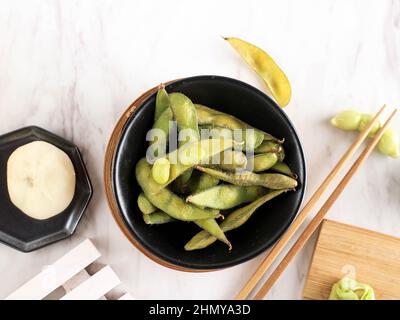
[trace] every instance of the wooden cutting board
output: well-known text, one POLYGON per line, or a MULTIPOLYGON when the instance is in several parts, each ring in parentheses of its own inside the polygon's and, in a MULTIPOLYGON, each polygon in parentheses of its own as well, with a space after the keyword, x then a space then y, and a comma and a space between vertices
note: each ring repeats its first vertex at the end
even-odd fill
POLYGON ((303 293, 304 299, 327 299, 329 295, 332 285, 346 275, 353 277, 360 282, 368 284, 373 287, 378 300, 385 299, 400 299, 400 238, 390 236, 376 232, 329 220, 325 220, 322 224, 303 293))

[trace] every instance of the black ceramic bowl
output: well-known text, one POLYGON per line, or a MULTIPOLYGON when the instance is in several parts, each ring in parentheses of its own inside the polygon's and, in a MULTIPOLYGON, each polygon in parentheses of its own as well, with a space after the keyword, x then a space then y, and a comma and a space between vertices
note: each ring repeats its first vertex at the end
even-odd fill
POLYGON ((135 179, 135 166, 139 159, 144 157, 147 146, 146 133, 152 127, 155 107, 155 90, 150 91, 151 95, 138 99, 138 105, 133 104, 120 124, 120 132, 112 146, 112 160, 110 164, 111 202, 115 201, 114 215, 125 233, 140 250, 154 260, 166 266, 187 271, 203 271, 230 267, 254 258, 275 243, 288 227, 295 217, 300 207, 305 190, 306 172, 304 156, 300 141, 292 124, 282 109, 266 95, 257 89, 243 82, 229 78, 217 76, 198 76, 171 82, 166 88, 168 92, 181 92, 189 97, 195 103, 200 103, 233 115, 253 126, 280 138, 285 137, 286 161, 298 176, 299 186, 296 191, 285 194, 265 204, 241 227, 226 234, 234 247, 230 253, 225 244, 218 242, 202 250, 187 252, 183 247, 199 229, 195 224, 179 222, 156 226, 145 225, 137 205, 137 198, 141 190, 135 179))
POLYGON ((73 234, 90 200, 92 193, 92 188, 87 171, 78 148, 73 144, 58 136, 39 127, 31 126, 0 136, 0 241, 18 250, 25 252, 29 252, 40 248, 67 237, 73 234), (7 189, 7 162, 9 157, 15 149, 26 144, 38 140, 50 143, 64 151, 70 158, 74 166, 76 177, 76 185, 74 197, 69 206, 61 213, 55 216, 45 220, 39 220, 32 218, 25 214, 12 204, 7 189))

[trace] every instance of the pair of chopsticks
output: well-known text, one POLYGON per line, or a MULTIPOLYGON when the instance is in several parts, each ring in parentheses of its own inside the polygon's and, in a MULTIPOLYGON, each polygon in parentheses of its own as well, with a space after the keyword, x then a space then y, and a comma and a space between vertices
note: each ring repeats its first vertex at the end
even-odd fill
MULTIPOLYGON (((298 215, 296 219, 281 238, 275 245, 240 292, 236 297, 237 300, 247 299, 252 291, 280 254, 290 240, 309 215, 311 211, 332 182, 338 175, 346 163, 353 155, 367 137, 369 132, 372 128, 386 107, 385 104, 377 113, 369 124, 359 135, 333 169, 318 188, 298 215)), ((379 141, 388 125, 393 119, 398 110, 394 110, 384 124, 364 150, 360 155, 315 216, 283 259, 278 266, 272 273, 256 294, 253 299, 262 299, 269 291, 290 262, 302 248, 323 220, 324 217, 340 195, 361 165, 368 157, 379 141)))

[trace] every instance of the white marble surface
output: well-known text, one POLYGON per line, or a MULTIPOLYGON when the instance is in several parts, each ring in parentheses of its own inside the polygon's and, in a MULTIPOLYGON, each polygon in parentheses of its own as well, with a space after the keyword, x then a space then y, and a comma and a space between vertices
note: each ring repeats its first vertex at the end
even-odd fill
MULTIPOLYGON (((103 261, 109 263, 119 274, 126 288, 137 298, 210 299, 233 298, 260 261, 260 257, 239 266, 218 272, 195 274, 173 271, 160 266, 146 258, 126 240, 111 217, 106 201, 102 181, 103 156, 110 133, 121 112, 143 91, 163 81, 180 77, 203 74, 218 74, 240 79, 262 89, 263 85, 219 35, 230 35, 242 37, 266 49, 288 74, 293 88, 293 98, 286 111, 296 126, 303 142, 308 164, 308 197, 351 142, 355 135, 337 131, 328 124, 327 119, 344 108, 353 107, 367 111, 375 111, 383 102, 394 108, 400 101, 400 1, 229 1, 204 0, 200 1, 25 1, 0 1, 0 134, 31 124, 42 126, 78 144, 88 165, 95 192, 93 200, 74 237, 30 254, 23 254, 0 244, 0 299, 87 237, 91 237, 103 254, 103 261)), ((393 235, 400 236, 400 162, 374 154, 362 168, 330 213, 331 218, 393 235)), ((300 299, 314 242, 314 238, 284 273, 269 295, 270 299, 300 299)))

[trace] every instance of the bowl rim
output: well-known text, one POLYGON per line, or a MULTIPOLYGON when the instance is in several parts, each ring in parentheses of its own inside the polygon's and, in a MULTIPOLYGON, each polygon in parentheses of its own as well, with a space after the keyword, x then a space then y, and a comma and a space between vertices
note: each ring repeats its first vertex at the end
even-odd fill
POLYGON ((129 229, 120 210, 116 197, 114 189, 114 169, 115 159, 119 146, 120 140, 131 117, 140 106, 158 90, 159 86, 155 86, 140 95, 122 114, 116 124, 110 136, 107 146, 104 160, 103 177, 107 201, 110 209, 115 221, 127 239, 141 252, 150 259, 163 266, 174 270, 197 273, 221 270, 241 264, 258 256, 274 245, 279 238, 283 235, 293 222, 299 211, 304 200, 307 182, 307 171, 304 151, 299 137, 293 124, 284 111, 270 97, 260 90, 245 82, 228 77, 216 75, 201 75, 176 79, 163 83, 167 86, 178 81, 184 81, 200 79, 207 79, 212 80, 217 79, 237 83, 248 88, 271 101, 276 107, 288 123, 293 132, 293 136, 299 146, 304 179, 302 184, 300 199, 293 215, 284 229, 271 240, 272 245, 254 252, 246 257, 237 262, 234 262, 218 268, 192 268, 175 264, 156 255, 142 245, 136 238, 129 229))

